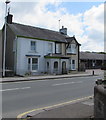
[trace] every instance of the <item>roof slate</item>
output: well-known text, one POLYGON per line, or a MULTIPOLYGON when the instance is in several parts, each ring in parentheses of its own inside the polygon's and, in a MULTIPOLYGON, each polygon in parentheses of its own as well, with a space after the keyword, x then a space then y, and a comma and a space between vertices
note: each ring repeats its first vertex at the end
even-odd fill
POLYGON ((62 34, 59 32, 58 32, 51 30, 40 28, 26 25, 15 23, 11 23, 13 24, 8 24, 9 26, 12 30, 13 32, 14 30, 15 35, 19 36, 23 36, 27 37, 36 38, 42 39, 55 41, 62 42, 68 42, 66 40, 66 36, 62 34))
POLYGON ((80 59, 83 60, 89 60, 87 59, 92 60, 106 60, 106 54, 92 53, 91 51, 90 53, 86 52, 80 52, 80 59))

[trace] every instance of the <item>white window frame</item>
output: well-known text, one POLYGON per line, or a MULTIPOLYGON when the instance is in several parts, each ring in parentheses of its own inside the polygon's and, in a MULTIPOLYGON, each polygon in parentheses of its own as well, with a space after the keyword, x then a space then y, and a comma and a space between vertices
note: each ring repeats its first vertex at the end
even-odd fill
POLYGON ((61 53, 61 44, 60 43, 56 43, 56 53, 61 53))
POLYGON ((39 61, 38 57, 28 57, 28 61, 30 58, 30 65, 27 61, 28 65, 28 71, 33 72, 37 72, 39 69, 39 61), (33 58, 37 59, 38 63, 37 61, 37 69, 35 70, 32 69, 32 64, 33 66, 32 61, 32 59, 35 59, 33 58))
POLYGON ((36 41, 30 41, 30 47, 31 51, 35 51, 36 52, 36 41), (35 43, 34 47, 33 45, 32 47, 32 42, 35 43), (34 48, 34 49, 33 50, 33 48, 34 48))
POLYGON ((71 53, 76 54, 76 44, 70 44, 67 49, 67 53, 71 53))
POLYGON ((53 53, 53 43, 48 43, 48 53, 53 53))

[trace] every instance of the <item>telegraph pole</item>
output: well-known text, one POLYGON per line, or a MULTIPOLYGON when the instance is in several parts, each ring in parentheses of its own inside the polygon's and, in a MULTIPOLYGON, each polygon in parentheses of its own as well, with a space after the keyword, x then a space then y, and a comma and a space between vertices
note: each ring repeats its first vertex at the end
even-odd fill
POLYGON ((7 22, 6 18, 7 14, 7 5, 11 2, 8 0, 6 0, 5 5, 6 3, 5 16, 5 21, 4 34, 4 43, 3 56, 3 78, 5 75, 5 68, 6 70, 5 66, 5 62, 6 50, 6 41, 7 37, 6 39, 7 35, 6 37, 7 32, 6 28, 7 22))

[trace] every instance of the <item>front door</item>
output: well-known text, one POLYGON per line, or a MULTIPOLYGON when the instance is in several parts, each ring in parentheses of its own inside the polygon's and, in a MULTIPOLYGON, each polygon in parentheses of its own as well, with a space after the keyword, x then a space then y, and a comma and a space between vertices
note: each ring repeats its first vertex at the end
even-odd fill
POLYGON ((66 62, 64 60, 62 63, 62 74, 66 74, 67 73, 66 66, 66 62))

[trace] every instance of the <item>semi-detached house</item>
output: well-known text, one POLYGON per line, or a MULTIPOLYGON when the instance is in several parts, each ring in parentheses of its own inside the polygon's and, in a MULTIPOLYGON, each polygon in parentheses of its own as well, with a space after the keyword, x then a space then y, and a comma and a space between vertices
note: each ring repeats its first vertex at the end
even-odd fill
POLYGON ((79 49, 80 45, 77 41, 75 37, 76 36, 70 37, 67 34, 67 28, 62 27, 59 32, 51 30, 35 27, 21 24, 15 23, 12 22, 12 15, 10 14, 8 14, 7 19, 7 33, 6 56, 6 69, 12 70, 16 75, 21 75, 23 76, 27 74, 36 75, 45 73, 52 74, 64 74, 69 72, 70 71, 74 70, 74 71, 79 69, 79 49))

